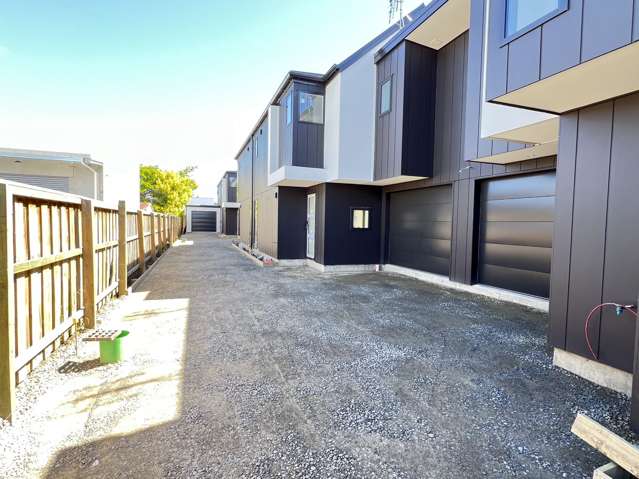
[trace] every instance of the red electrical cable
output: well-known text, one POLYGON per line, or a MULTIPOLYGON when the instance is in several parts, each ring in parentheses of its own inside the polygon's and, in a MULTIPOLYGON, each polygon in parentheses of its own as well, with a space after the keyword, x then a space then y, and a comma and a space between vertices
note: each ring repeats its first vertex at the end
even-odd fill
POLYGON ((594 353, 589 337, 589 333, 588 329, 590 320, 592 316, 596 311, 605 306, 613 306, 616 308, 621 308, 632 313, 635 317, 639 318, 639 314, 631 308, 635 305, 624 305, 617 303, 608 302, 606 303, 602 303, 596 306, 591 310, 586 319, 584 329, 585 337, 588 348, 590 352, 595 359, 598 359, 598 356, 594 353))

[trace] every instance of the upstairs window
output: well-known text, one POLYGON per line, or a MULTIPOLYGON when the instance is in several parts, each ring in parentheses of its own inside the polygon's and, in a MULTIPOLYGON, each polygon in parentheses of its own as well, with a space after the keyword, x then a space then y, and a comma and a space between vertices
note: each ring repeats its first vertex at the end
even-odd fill
POLYGON ((233 188, 237 186, 237 177, 235 176, 229 176, 229 187, 231 187, 233 188))
POLYGON ((568 0, 507 0, 506 5, 506 14, 505 37, 508 38, 517 34, 526 32, 548 19, 566 10, 568 6, 568 0))
POLYGON ((304 92, 300 92, 299 97, 299 121, 319 124, 323 124, 324 116, 323 104, 324 98, 322 95, 313 94, 304 92))
POLYGON ((382 83, 380 90, 380 116, 391 111, 391 78, 382 83))
POLYGON ((292 121, 292 112, 293 114, 292 105, 292 91, 291 93, 290 91, 285 100, 286 118, 286 125, 290 125, 292 121))
POLYGON ((366 230, 370 229, 370 208, 351 208, 351 225, 352 229, 357 230, 366 230))

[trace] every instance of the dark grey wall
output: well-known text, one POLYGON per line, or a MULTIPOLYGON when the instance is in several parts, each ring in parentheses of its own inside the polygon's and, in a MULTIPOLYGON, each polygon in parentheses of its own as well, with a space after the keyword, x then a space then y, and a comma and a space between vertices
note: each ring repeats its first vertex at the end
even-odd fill
POLYGON ((403 125, 404 87, 405 42, 404 41, 377 63, 377 68, 376 123, 374 173, 374 180, 401 176, 402 135, 403 125), (391 111, 379 117, 380 105, 380 86, 389 79, 391 79, 391 111))
POLYGON ((307 192, 305 188, 283 187, 278 187, 278 259, 304 259, 306 256, 306 210, 307 192))
POLYGON ((279 99, 280 111, 280 134, 279 157, 279 166, 288 165, 319 168, 323 168, 324 125, 299 121, 299 92, 305 92, 324 95, 324 88, 322 84, 298 81, 293 81, 290 86, 279 99), (293 91, 292 104, 293 113, 291 125, 286 125, 286 99, 289 91, 293 91))
MULTIPOLYGON (((626 45, 639 39, 639 29, 632 24, 639 14, 639 0, 616 0, 612 2, 597 0, 569 0, 569 9, 530 31, 504 45, 505 6, 506 0, 491 0, 491 5, 487 63, 488 67, 486 95, 490 99, 497 97, 626 45)), ((480 2, 484 4, 486 0, 473 0, 473 4, 480 2)))
POLYGON ((299 120, 299 93, 302 92, 324 95, 324 86, 320 84, 314 84, 296 81, 294 84, 294 110, 293 145, 293 165, 298 166, 318 168, 323 168, 324 125, 322 124, 303 122, 299 120))
POLYGON ((221 220, 222 224, 222 233, 226 235, 237 235, 238 223, 238 209, 234 208, 224 208, 222 211, 222 216, 221 220))
MULTIPOLYGON (((589 357, 584 334, 585 317, 593 306, 608 301, 635 305, 639 284, 639 249, 636 244, 639 233, 639 210, 636 191, 639 173, 637 124, 639 126, 639 93, 565 115, 561 117, 559 158, 557 170, 557 206, 555 223, 550 312, 552 345, 589 357)), ((627 314, 618 319, 612 310, 606 309, 602 315, 595 315, 590 330, 591 341, 602 362, 632 372, 635 320, 627 314)))
POLYGON ((404 175, 430 177, 433 171, 433 147, 436 92, 437 51, 412 42, 407 41, 405 46, 404 97, 403 120, 404 125, 402 130, 403 140, 401 173, 404 175))
POLYGON ((381 237, 381 189, 377 187, 358 185, 336 184, 325 184, 325 212, 324 265, 355 264, 377 264, 379 260, 379 252, 381 237), (355 207, 370 208, 369 230, 352 230, 351 225, 351 210, 355 207))
MULTIPOLYGON (((471 169, 464 169, 469 165, 465 160, 462 145, 466 144, 490 147, 494 152, 508 151, 508 142, 479 142, 479 116, 472 107, 474 122, 466 118, 464 112, 468 105, 479 105, 481 74, 481 57, 468 57, 468 50, 476 51, 478 41, 481 46, 481 35, 469 36, 468 31, 438 51, 437 87, 435 120, 433 178, 414 182, 384 187, 385 197, 390 192, 452 183, 453 193, 453 217, 450 274, 450 279, 469 284, 475 281, 476 273, 473 263, 476 240, 477 200, 479 192, 479 179, 552 169, 556 166, 555 157, 527 161, 508 165, 471 164, 471 169)), ((472 24, 481 23, 481 17, 477 18, 477 9, 474 1, 472 24)), ((382 203, 386 209, 386 198, 382 203)), ((381 254, 386 253, 382 247, 381 254)))
POLYGON ((427 177, 432 175, 433 167, 433 125, 435 114, 435 88, 437 64, 437 51, 408 41, 404 41, 377 64, 376 122, 375 175, 376 180, 402 175, 427 177), (391 78, 391 112, 379 116, 381 90, 381 86, 391 78))

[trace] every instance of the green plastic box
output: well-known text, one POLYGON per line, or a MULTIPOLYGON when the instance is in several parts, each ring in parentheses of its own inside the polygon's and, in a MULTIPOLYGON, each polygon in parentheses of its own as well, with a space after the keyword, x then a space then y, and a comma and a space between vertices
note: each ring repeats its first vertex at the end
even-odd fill
POLYGON ((100 364, 108 364, 120 362, 123 357, 123 344, 124 338, 129 335, 129 331, 123 330, 113 341, 100 341, 100 364))

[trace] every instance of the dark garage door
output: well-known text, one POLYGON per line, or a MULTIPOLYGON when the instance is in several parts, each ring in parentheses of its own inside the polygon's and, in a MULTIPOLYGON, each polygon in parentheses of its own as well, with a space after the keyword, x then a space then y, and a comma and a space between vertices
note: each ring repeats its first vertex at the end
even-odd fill
POLYGON ((217 220, 216 211, 191 211, 191 230, 195 232, 196 231, 208 231, 215 232, 217 220))
POLYGON ((449 276, 449 269, 451 245, 452 210, 452 195, 450 185, 392 193, 390 197, 388 263, 449 276))
POLYGON ((555 171, 545 173, 505 178, 486 181, 481 184, 480 203, 480 216, 478 242, 478 280, 482 283, 520 292, 543 297, 549 297, 549 288, 555 197, 555 171))

